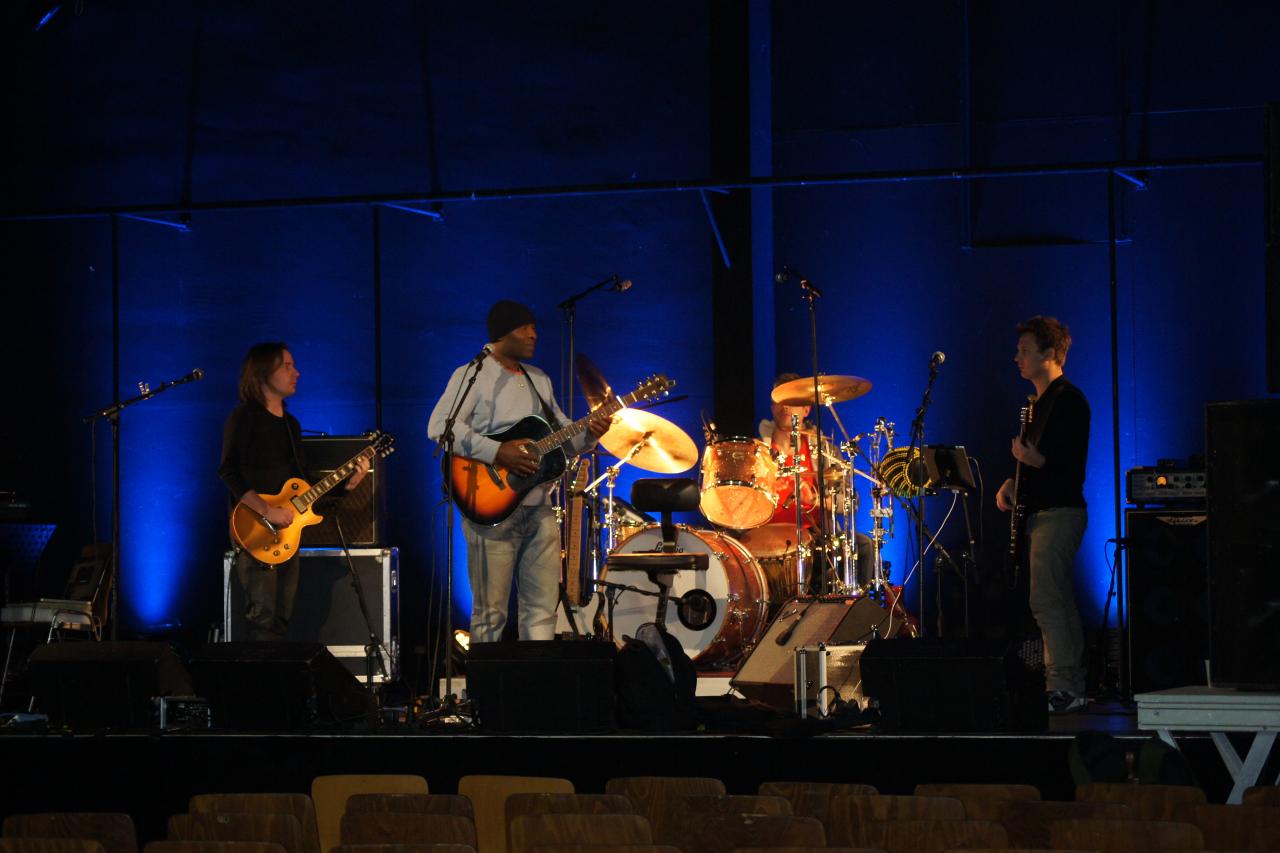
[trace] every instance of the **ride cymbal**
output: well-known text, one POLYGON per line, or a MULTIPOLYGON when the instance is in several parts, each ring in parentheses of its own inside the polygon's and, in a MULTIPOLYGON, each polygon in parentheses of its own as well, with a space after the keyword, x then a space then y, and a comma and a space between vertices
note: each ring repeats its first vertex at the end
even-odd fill
POLYGON ((698 462, 698 450, 692 438, 675 424, 651 412, 627 407, 613 416, 613 425, 600 439, 600 445, 613 455, 621 459, 625 458, 639 446, 634 455, 628 459, 629 464, 646 471, 662 474, 673 474, 687 471, 698 462))
POLYGON ((860 377, 848 375, 819 375, 818 380, 818 388, 816 401, 814 393, 814 377, 805 377, 784 383, 774 388, 771 394, 773 402, 790 406, 822 405, 851 400, 868 393, 873 386, 869 380, 860 377))

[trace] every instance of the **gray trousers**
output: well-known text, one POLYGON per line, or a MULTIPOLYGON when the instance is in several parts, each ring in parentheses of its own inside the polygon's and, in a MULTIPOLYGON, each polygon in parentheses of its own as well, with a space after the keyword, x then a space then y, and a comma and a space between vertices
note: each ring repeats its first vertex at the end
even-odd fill
POLYGON ((1075 595, 1073 575, 1075 557, 1087 525, 1087 511, 1083 508, 1059 507, 1034 512, 1027 520, 1027 534, 1030 583, 1030 607, 1043 636, 1047 689, 1084 696, 1086 688, 1083 630, 1075 595))
POLYGON ((264 565, 240 549, 235 559, 235 571, 245 595, 245 612, 250 640, 282 640, 286 636, 296 597, 299 580, 299 558, 297 554, 284 563, 274 567, 264 565))
POLYGON ((520 640, 550 640, 554 637, 561 562, 559 529, 550 505, 521 506, 508 518, 494 527, 477 526, 464 518, 462 522, 467 549, 467 562, 473 602, 470 630, 472 642, 495 642, 500 640, 508 618, 508 603, 513 580, 517 583, 518 635, 520 640))

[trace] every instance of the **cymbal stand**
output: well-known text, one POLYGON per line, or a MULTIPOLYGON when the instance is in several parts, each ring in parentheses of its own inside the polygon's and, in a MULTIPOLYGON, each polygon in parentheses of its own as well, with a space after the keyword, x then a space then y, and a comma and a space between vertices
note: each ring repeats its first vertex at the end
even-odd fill
POLYGON ((653 432, 645 432, 640 441, 636 443, 630 451, 615 464, 607 467, 603 473, 583 489, 583 493, 594 497, 601 482, 605 482, 608 494, 607 501, 608 507, 606 520, 607 534, 607 550, 610 554, 616 546, 617 533, 619 521, 614 500, 614 489, 617 476, 622 466, 626 464, 640 452, 647 445, 653 432))
MULTIPOLYGON (((791 465, 780 466, 780 473, 788 474, 793 477, 793 488, 792 499, 795 511, 795 523, 797 594, 803 596, 807 589, 807 567, 804 555, 803 536, 803 513, 801 495, 801 467, 799 457, 799 443, 800 439, 799 420, 798 414, 791 414, 791 465)), ((822 449, 819 445, 819 456, 822 449)))
POLYGON ((881 417, 877 419, 873 433, 867 460, 875 477, 871 489, 871 503, 870 514, 872 518, 872 591, 881 596, 885 595, 889 580, 885 574, 882 553, 886 537, 893 538, 894 510, 891 493, 879 475, 880 467, 885 452, 893 449, 894 435, 894 424, 881 417), (885 527, 886 518, 889 526, 885 527))
MULTIPOLYGON (((854 458, 849 447, 853 442, 834 407, 834 401, 829 396, 822 401, 830 412, 844 440, 839 446, 848 464, 848 468, 843 477, 846 526, 840 533, 842 543, 843 591, 847 595, 856 592, 858 583, 856 537, 856 495, 854 477, 854 458)), ((834 533, 836 527, 835 510, 833 505, 832 510, 831 526, 834 533)))

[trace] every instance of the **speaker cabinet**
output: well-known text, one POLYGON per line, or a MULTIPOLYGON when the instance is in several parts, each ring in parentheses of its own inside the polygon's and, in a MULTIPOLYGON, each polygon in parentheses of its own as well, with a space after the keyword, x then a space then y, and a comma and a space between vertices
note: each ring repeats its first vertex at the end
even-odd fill
MULTIPOLYGON (((345 492, 340 484, 333 493, 334 501, 323 501, 318 509, 326 520, 303 530, 301 546, 319 548, 342 547, 334 517, 339 520, 349 548, 377 547, 383 544, 382 520, 385 516, 385 500, 381 459, 375 458, 365 479, 351 492, 345 492)), ((315 436, 303 438, 304 455, 311 474, 325 476, 348 461, 371 442, 363 436, 315 436)))
POLYGON ((1130 684, 1134 694, 1206 683, 1205 662, 1208 656, 1208 597, 1206 593, 1208 549, 1206 512, 1198 510, 1126 510, 1128 635, 1130 684))
POLYGON ((372 699, 351 673, 320 643, 268 642, 237 642, 205 645, 192 656, 191 671, 198 694, 208 699, 213 728, 247 731, 297 731, 341 728, 368 722, 374 707, 372 699))
POLYGON ((850 645, 866 642, 876 629, 882 636, 895 636, 906 628, 899 619, 869 597, 829 599, 796 598, 783 605, 761 641, 755 646, 731 681, 732 686, 747 697, 786 712, 794 710, 795 648, 815 648, 819 645, 850 645))
POLYGON ((514 731, 580 733, 611 731, 615 725, 614 663, 617 648, 611 643, 594 641, 551 640, 483 643, 471 644, 466 664, 467 693, 476 703, 480 728, 489 731, 514 731))
POLYGON ((1210 675, 1212 685, 1280 690, 1280 538, 1280 399, 1208 404, 1206 412, 1210 628, 1210 675))
MULTIPOLYGON (((299 549, 299 585, 286 640, 297 642, 321 642, 361 681, 367 678, 365 647, 368 642, 368 631, 350 576, 344 552, 339 549, 299 549)), ((351 555, 366 601, 376 637, 386 649, 385 674, 374 665, 374 682, 383 682, 397 678, 399 659, 399 612, 398 549, 353 549, 351 555)), ((234 574, 234 551, 224 553, 224 640, 237 641, 248 638, 243 590, 234 574)))
POLYGON ((949 732, 1042 731, 1047 728, 1047 705, 1043 675, 1026 667, 1017 654, 1017 644, 998 641, 923 638, 913 639, 872 640, 860 657, 864 693, 878 701, 882 728, 888 732, 949 732))
POLYGON ((37 648, 29 658, 29 672, 37 707, 49 717, 51 724, 80 731, 105 728, 148 729, 157 727, 154 699, 161 696, 189 696, 193 693, 190 676, 172 647, 162 642, 84 642, 55 643, 37 648))

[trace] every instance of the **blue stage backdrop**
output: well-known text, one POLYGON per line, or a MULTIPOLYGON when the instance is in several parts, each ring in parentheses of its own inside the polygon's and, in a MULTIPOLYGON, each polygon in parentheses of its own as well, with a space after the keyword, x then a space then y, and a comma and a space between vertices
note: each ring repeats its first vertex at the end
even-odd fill
MULTIPOLYGON (((292 408, 307 429, 348 434, 380 424, 400 440, 387 466, 390 541, 402 549, 405 647, 418 644, 445 609, 462 625, 469 609, 461 546, 453 562, 454 600, 445 603, 440 476, 424 424, 450 372, 482 346, 484 312, 499 297, 528 301, 540 317, 539 363, 562 392, 560 300, 613 272, 636 282, 627 294, 598 293, 579 305, 577 344, 621 391, 652 371, 670 374, 688 399, 658 410, 700 440, 699 411, 714 414, 711 278, 720 258, 698 195, 680 191, 591 195, 585 185, 696 181, 745 159, 710 96, 710 42, 740 9, 731 4, 478 3, 463 8, 394 0, 373 13, 347 5, 207 4, 188 2, 68 6, 39 31, 15 26, 2 36, 15 65, 34 72, 3 97, 14 128, 2 179, 10 212, 275 199, 279 204, 194 212, 184 232, 175 214, 157 210, 111 220, 4 222, 12 333, 0 344, 17 414, 4 425, 7 486, 34 495, 43 518, 61 524, 38 584, 55 592, 76 550, 91 539, 91 480, 97 479, 97 538, 108 537, 110 432, 98 427, 96 468, 81 416, 111 399, 203 367, 207 376, 123 415, 124 614, 129 629, 180 622, 195 635, 217 620, 227 494, 215 477, 222 422, 233 405, 239 359, 254 340, 285 339, 303 375, 292 408), (319 197, 542 188, 563 196, 452 201, 433 207, 305 206, 319 197)), ((820 369, 869 377, 875 390, 838 410, 853 433, 887 416, 905 442, 935 349, 946 353, 925 430, 928 442, 965 444, 982 466, 986 493, 971 504, 984 558, 999 557, 1004 525, 991 497, 1010 469, 1008 444, 1026 387, 1013 368, 1014 322, 1038 312, 1059 315, 1076 335, 1066 371, 1092 401, 1088 536, 1079 558, 1081 600, 1092 622, 1103 608, 1109 580, 1105 541, 1118 537, 1113 470, 1201 451, 1204 402, 1263 395, 1262 104, 1280 99, 1280 73, 1269 59, 1280 32, 1280 12, 1268 4, 1186 5, 1155 15, 1148 4, 1092 1, 1048 9, 1002 0, 980 4, 754 4, 772 23, 750 48, 773 56, 769 86, 738 71, 758 110, 770 109, 773 175, 1235 156, 1255 158, 1245 167, 1143 172, 1116 179, 1117 310, 1111 311, 1107 176, 1092 174, 793 188, 774 192, 772 213, 756 208, 754 245, 729 245, 736 260, 765 245, 822 287, 820 369)), ((810 371, 807 316, 794 288, 778 287, 753 340, 762 372, 776 350, 777 370, 810 371)), ((1009 622, 1018 603, 991 569, 970 596, 979 625, 1009 622)), ((889 555, 899 582, 911 566, 902 514, 889 555)), ((957 509, 942 538, 957 547, 964 520, 957 509)), ((933 563, 926 561, 924 594, 932 602, 933 563)), ((928 517, 939 523, 947 506, 932 499, 928 517)), ((618 486, 625 497, 638 472, 625 471, 618 486)))

